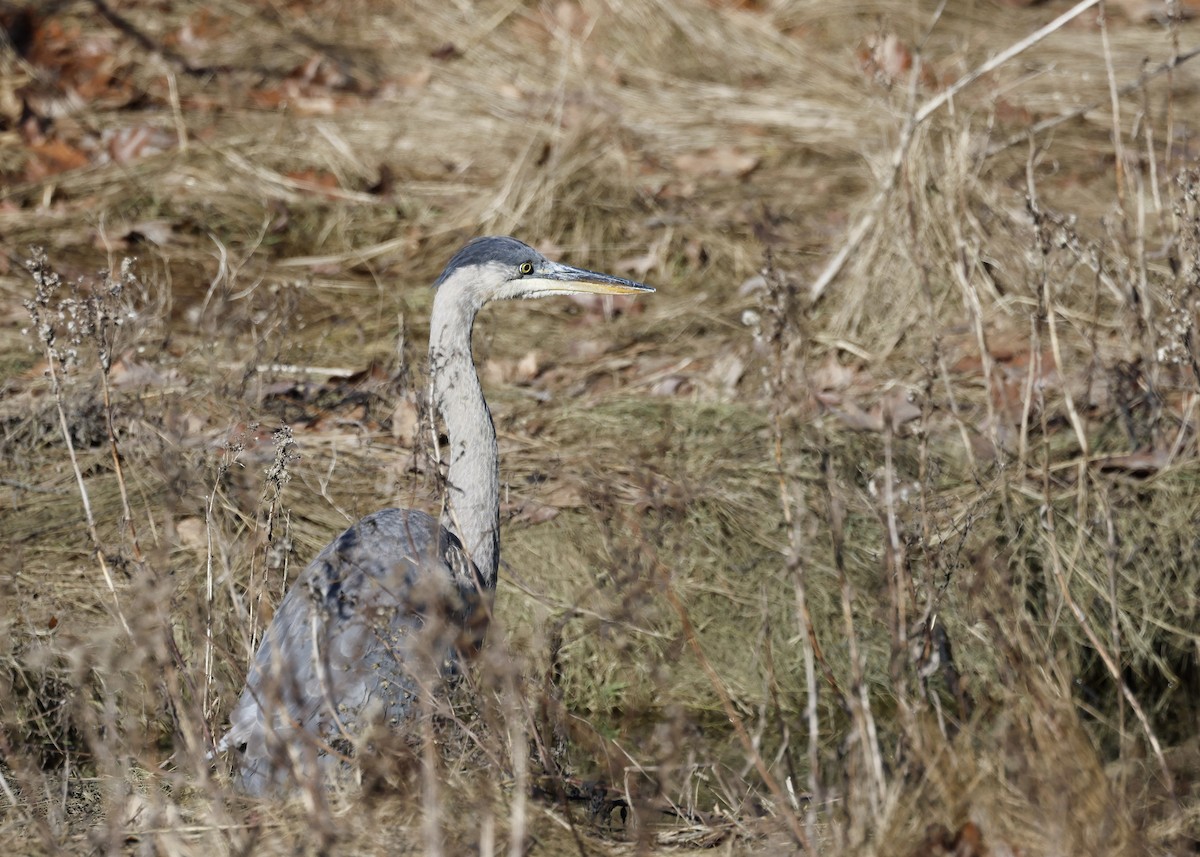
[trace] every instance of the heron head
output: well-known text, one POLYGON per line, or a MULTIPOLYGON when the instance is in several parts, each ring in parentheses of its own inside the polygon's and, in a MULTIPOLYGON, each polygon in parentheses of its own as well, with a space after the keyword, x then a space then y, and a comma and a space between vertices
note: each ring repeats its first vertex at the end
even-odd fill
POLYGON ((553 262, 521 241, 510 237, 482 237, 469 242, 450 261, 436 282, 434 287, 459 289, 479 307, 492 300, 539 297, 577 293, 610 294, 638 294, 654 292, 653 288, 631 280, 553 262))

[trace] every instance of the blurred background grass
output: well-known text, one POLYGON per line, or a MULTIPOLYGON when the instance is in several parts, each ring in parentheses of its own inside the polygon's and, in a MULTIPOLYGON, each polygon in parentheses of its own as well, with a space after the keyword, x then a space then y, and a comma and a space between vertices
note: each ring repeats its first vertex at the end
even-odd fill
POLYGON ((1073 6, 1067 3, 758 2, 148 3, 5 4, 0 78, 0 256, 3 602, 0 660, 0 838, 16 853, 398 853, 646 853, 721 845, 729 853, 781 853, 803 838, 820 854, 1194 854, 1200 827, 1200 570, 1197 565, 1196 316, 1200 277, 1197 66, 1159 67, 1197 47, 1193 4, 1113 3, 1086 12, 966 88, 914 129, 909 117, 960 77, 1073 6), (203 758, 238 692, 255 636, 294 574, 348 521, 382 506, 436 503, 417 420, 431 281, 462 240, 509 232, 568 262, 650 281, 660 292, 635 304, 551 302, 491 308, 476 329, 476 352, 501 441, 504 523, 496 623, 458 734, 443 742, 438 805, 430 807, 402 759, 363 795, 320 794, 256 805, 238 798, 203 758), (76 359, 47 380, 47 354, 23 304, 36 296, 29 247, 42 246, 64 285, 45 295, 44 317, 76 359), (300 456, 278 493, 265 477, 276 427, 291 426, 300 456), (810 287, 865 216, 874 222, 818 301, 810 287), (67 436, 97 527, 89 536, 67 436), (70 330, 71 313, 99 313, 95 331, 70 330))

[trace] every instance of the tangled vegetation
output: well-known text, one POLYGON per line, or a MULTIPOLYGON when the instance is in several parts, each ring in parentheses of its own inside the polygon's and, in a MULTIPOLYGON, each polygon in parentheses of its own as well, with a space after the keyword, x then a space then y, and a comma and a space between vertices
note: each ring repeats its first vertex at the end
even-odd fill
POLYGON ((0 7, 0 319, 0 839, 13 853, 664 854, 1062 855, 1193 854, 1200 843, 1200 355, 1195 333, 1200 305, 1200 36, 1193 3, 822 3, 815 0, 390 3, 65 1, 0 7), (654 283, 650 301, 550 301, 489 308, 476 330, 476 354, 501 441, 502 575, 488 647, 431 730, 360 763, 360 784, 256 802, 236 793, 214 747, 271 610, 304 565, 347 522, 385 505, 437 508, 429 433, 421 429, 429 285, 459 243, 481 233, 518 235, 556 258, 654 283))

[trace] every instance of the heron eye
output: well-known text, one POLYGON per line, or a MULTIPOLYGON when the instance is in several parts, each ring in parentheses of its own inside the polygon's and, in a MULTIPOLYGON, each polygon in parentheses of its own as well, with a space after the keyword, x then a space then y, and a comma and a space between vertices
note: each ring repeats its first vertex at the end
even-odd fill
POLYGON ((533 271, 533 264, 527 261, 520 264, 518 269, 521 275, 525 276, 531 274, 533 271))

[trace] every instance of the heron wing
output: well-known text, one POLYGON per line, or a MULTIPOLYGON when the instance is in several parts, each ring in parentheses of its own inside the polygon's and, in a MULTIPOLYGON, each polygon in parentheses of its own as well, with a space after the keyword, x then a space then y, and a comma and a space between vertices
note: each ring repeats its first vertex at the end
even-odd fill
POLYGON ((326 759, 334 759, 353 748, 355 739, 371 724, 400 725, 409 715, 419 687, 450 669, 458 652, 478 645, 487 622, 487 598, 476 569, 466 558, 458 539, 426 513, 390 508, 361 519, 324 548, 287 592, 263 638, 220 749, 237 749, 242 788, 260 794, 291 775, 300 778, 315 774, 326 759))

